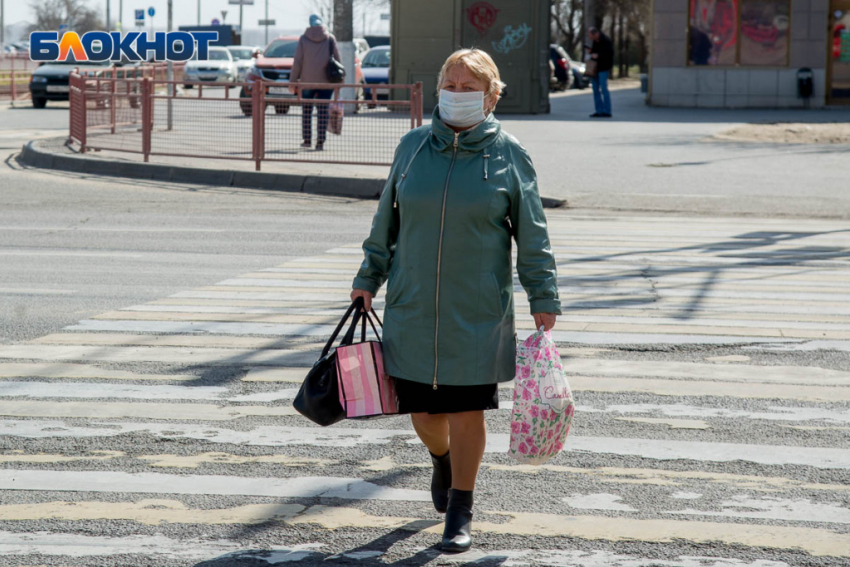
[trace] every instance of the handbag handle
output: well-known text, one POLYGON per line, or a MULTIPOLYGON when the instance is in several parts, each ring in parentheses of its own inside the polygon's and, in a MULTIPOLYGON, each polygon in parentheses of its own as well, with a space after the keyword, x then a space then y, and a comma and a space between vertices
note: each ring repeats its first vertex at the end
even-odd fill
MULTIPOLYGON (((353 340, 353 329, 362 318, 361 342, 366 342, 366 321, 368 321, 372 328, 375 335, 380 343, 382 341, 381 336, 368 312, 361 309, 355 313, 354 322, 350 331, 351 337, 346 336, 351 340, 353 340)), ((372 308, 371 313, 382 327, 382 323, 373 309, 372 308)))
MULTIPOLYGON (((328 353, 339 334, 353 312, 355 313, 351 326, 346 333, 341 341, 341 345, 351 344, 360 318, 363 317, 362 324, 362 342, 366 342, 366 322, 367 318, 380 342, 381 338, 371 318, 363 309, 363 297, 356 297, 337 326, 329 340, 324 347, 321 354, 320 359, 324 358, 328 353)), ((382 328, 382 323, 373 309, 372 313, 382 328)))
MULTIPOLYGON (((363 297, 357 297, 351 304, 342 318, 323 349, 321 354, 320 359, 324 358, 328 353, 332 345, 350 316, 357 306, 362 309, 363 297)), ((356 327, 356 318, 355 321, 355 325, 351 328, 356 327)), ((353 336, 353 330, 349 333, 353 336)), ((349 332, 345 335, 348 336, 349 332)))

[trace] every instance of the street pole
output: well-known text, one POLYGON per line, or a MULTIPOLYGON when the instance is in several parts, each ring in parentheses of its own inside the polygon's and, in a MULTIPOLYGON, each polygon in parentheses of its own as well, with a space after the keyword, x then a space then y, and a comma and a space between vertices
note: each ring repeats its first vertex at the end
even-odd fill
POLYGON ((239 28, 240 40, 240 44, 242 43, 243 29, 243 5, 240 1, 239 8, 239 28))
MULTIPOLYGON (((167 77, 168 85, 166 91, 168 93, 167 104, 167 128, 170 132, 173 128, 173 96, 175 95, 176 89, 172 82, 174 80, 173 63, 170 59, 167 62, 167 77)), ((168 0, 167 15, 167 31, 172 32, 173 16, 173 0, 168 0)))
POLYGON ((197 25, 200 26, 201 24, 201 0, 197 0, 197 25))
MULTIPOLYGON (((596 19, 596 0, 584 0, 584 27, 582 41, 582 45, 585 46, 588 41, 587 34, 590 29, 596 25, 595 21, 596 19)), ((582 47, 582 57, 584 59, 586 54, 586 53, 582 47)))
MULTIPOLYGON (((346 83, 350 84, 356 82, 355 69, 355 50, 353 40, 353 0, 334 0, 333 21, 333 32, 336 38, 343 64, 346 70, 346 83)), ((340 98, 344 100, 354 100, 358 94, 353 88, 345 88, 340 90, 340 98)), ((350 114, 354 109, 354 105, 346 105, 345 112, 350 114)))
POLYGON ((110 23, 111 19, 110 6, 111 3, 110 0, 106 0, 106 31, 111 31, 110 23))
POLYGON ((265 29, 265 45, 268 45, 268 36, 269 26, 268 22, 269 20, 269 16, 268 12, 269 4, 268 0, 266 0, 265 3, 265 18, 266 22, 265 29))
POLYGON ((119 15, 118 20, 119 26, 119 30, 123 35, 123 0, 119 0, 119 15))
POLYGON ((5 27, 4 4, 4 0, 0 0, 0 50, 5 46, 5 27))

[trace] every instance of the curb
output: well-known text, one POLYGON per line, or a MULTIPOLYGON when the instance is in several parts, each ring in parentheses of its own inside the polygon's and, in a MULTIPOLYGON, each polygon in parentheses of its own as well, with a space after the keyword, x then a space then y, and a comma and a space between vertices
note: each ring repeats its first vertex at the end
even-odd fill
MULTIPOLYGON (((266 172, 208 169, 147 163, 127 162, 94 159, 73 155, 62 155, 43 150, 38 145, 39 140, 34 140, 25 144, 17 158, 17 162, 31 167, 110 176, 162 181, 205 184, 222 186, 367 199, 378 199, 386 182, 381 179, 371 179, 274 173, 266 172)), ((560 208, 567 205, 566 201, 542 197, 543 208, 560 208)))

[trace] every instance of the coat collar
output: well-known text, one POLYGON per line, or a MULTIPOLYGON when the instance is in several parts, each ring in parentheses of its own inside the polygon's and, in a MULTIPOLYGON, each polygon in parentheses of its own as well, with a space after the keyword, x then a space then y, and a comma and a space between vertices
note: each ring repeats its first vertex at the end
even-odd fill
MULTIPOLYGON (((461 132, 458 139, 459 149, 463 151, 474 152, 479 152, 493 144, 502 130, 500 123, 491 112, 484 121, 469 130, 461 132)), ((439 107, 436 107, 432 115, 431 132, 431 144, 436 150, 441 152, 451 148, 453 144, 455 132, 439 118, 439 107)))

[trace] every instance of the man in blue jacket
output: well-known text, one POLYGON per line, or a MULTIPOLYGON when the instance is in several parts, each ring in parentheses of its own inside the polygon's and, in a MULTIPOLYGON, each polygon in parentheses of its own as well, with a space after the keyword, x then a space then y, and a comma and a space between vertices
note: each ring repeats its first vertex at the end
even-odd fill
POLYGON ((591 79, 595 106, 595 113, 590 116, 594 118, 612 118, 612 112, 610 94, 608 88, 608 79, 614 63, 614 51, 612 41, 597 28, 593 27, 587 32, 592 44, 588 50, 591 58, 597 62, 597 75, 591 79))

